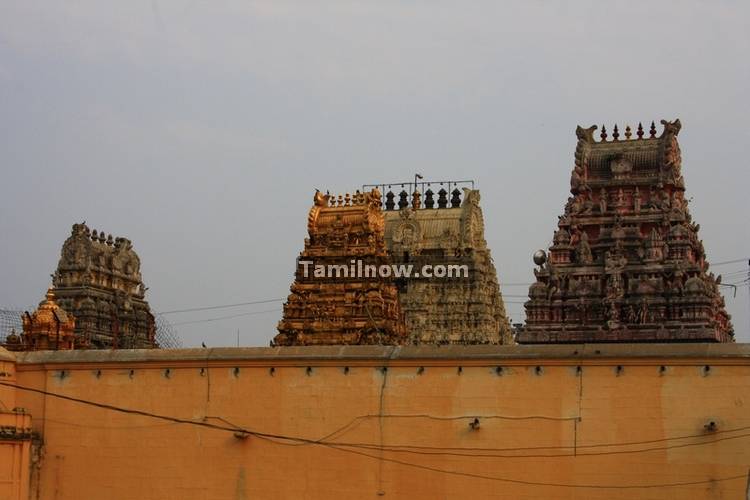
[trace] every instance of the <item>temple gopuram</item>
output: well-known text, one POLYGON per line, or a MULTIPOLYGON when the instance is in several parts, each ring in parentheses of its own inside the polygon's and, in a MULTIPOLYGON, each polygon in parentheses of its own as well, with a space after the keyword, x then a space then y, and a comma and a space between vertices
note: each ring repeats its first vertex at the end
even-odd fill
POLYGON ((381 265, 389 262, 384 243, 384 219, 381 207, 381 194, 376 188, 369 192, 333 196, 316 192, 313 205, 308 216, 308 236, 298 260, 294 283, 283 309, 283 317, 278 326, 278 332, 270 345, 391 344, 405 343, 405 330, 396 287, 392 280, 377 276, 363 277, 352 267, 356 261, 372 265, 381 265), (306 275, 302 262, 311 262, 315 265, 340 269, 337 275, 314 276, 311 267, 306 275))
POLYGON ((73 224, 71 235, 63 245, 57 269, 53 276, 54 293, 60 306, 75 318, 76 345, 84 348, 156 348, 154 317, 145 298, 145 289, 140 272, 140 260, 128 238, 105 236, 104 232, 92 231, 84 224, 73 224))
POLYGON ((2 346, 11 351, 63 350, 73 350, 76 346, 77 338, 74 333, 75 319, 58 305, 55 299, 54 289, 50 288, 46 294, 46 298, 40 303, 38 308, 33 313, 25 312, 22 316, 23 331, 20 335, 12 331, 6 338, 2 346))
POLYGON ((432 183, 420 182, 402 184, 397 203, 395 193, 386 186, 385 219, 385 236, 386 248, 396 263, 433 264, 449 264, 466 265, 471 272, 467 279, 445 279, 422 276, 415 276, 399 282, 399 298, 405 317, 410 344, 505 344, 513 342, 510 328, 499 287, 496 270, 484 237, 484 222, 478 190, 468 188, 458 189, 457 182, 432 183), (414 186, 410 195, 403 186, 414 186))
POLYGON ((659 136, 653 121, 647 134, 639 123, 634 137, 628 126, 622 139, 616 125, 610 139, 604 126, 597 142, 593 136, 598 127, 577 128, 578 141, 570 186, 571 195, 559 220, 549 252, 538 251, 534 257, 536 282, 530 286, 526 325, 516 339, 521 343, 618 342, 733 342, 733 330, 719 289, 720 279, 710 272, 702 241, 698 237, 699 225, 692 220, 685 195, 685 184, 681 170, 681 154, 677 139, 681 126, 680 121, 669 122, 662 120, 663 130, 659 136))

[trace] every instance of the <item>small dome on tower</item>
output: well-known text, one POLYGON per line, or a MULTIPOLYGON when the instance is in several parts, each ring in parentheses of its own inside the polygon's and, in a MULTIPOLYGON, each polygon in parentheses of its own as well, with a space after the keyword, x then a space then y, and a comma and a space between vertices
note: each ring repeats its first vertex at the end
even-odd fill
POLYGON ((45 298, 34 313, 23 313, 23 338, 24 350, 50 350, 73 349, 75 334, 74 336, 75 319, 56 303, 54 290, 51 286, 47 292, 45 298))

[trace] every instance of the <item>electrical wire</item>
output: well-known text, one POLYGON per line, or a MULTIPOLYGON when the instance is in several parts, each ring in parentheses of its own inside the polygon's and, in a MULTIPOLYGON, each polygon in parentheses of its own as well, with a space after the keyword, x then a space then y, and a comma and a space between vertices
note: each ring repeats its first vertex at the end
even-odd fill
MULTIPOLYGON (((199 426, 205 428, 250 435, 260 439, 284 445, 292 445, 296 443, 314 444, 383 461, 401 465, 445 474, 462 476, 518 484, 567 488, 604 489, 621 489, 664 488, 697 485, 728 481, 747 477, 742 475, 696 481, 635 485, 572 484, 530 481, 499 477, 437 468, 381 456, 375 456, 368 453, 351 448, 369 449, 359 445, 326 442, 303 438, 254 431, 237 426, 221 419, 230 426, 217 425, 204 421, 198 421, 163 415, 91 401, 33 388, 0 381, 0 385, 37 393, 56 398, 118 412, 163 420, 169 422, 199 426)), ((746 436, 721 437, 714 441, 727 440, 746 436)), ((439 419, 446 418, 450 419, 467 418, 467 417, 430 417, 439 419)), ((612 452, 609 454, 617 454, 622 452, 612 452)))
MULTIPOLYGON (((714 431, 713 432, 647 440, 624 442, 547 446, 495 448, 481 447, 445 447, 401 444, 383 445, 388 450, 398 450, 405 449, 462 451, 476 453, 518 451, 563 450, 574 450, 632 446, 661 443, 678 440, 714 437, 720 435, 750 430, 750 426, 714 431)), ((333 435, 339 434, 353 425, 357 421, 374 418, 424 418, 436 420, 459 420, 464 419, 471 420, 475 418, 485 419, 520 420, 538 419, 560 421, 579 421, 580 417, 552 417, 536 415, 522 416, 482 415, 470 415, 450 417, 442 417, 430 415, 378 414, 370 414, 356 417, 348 423, 325 436, 313 441, 317 443, 325 441, 333 435)), ((332 444, 369 447, 379 445, 372 443, 333 442, 332 444)), ((648 449, 646 451, 666 450, 679 445, 668 445, 663 447, 648 449)), ((746 437, 750 433, 726 438, 715 439, 715 441, 746 437)), ((622 453, 638 452, 642 450, 629 450, 622 453)), ((711 444, 709 443, 690 443, 694 444, 711 444)))
POLYGON ((519 420, 539 420, 562 421, 571 421, 580 420, 579 416, 565 417, 558 417, 542 415, 528 415, 518 416, 494 415, 485 415, 479 414, 452 416, 438 416, 427 414, 369 414, 356 417, 356 419, 377 418, 382 416, 387 418, 424 419, 428 419, 442 421, 452 421, 477 418, 484 419, 519 420))
MULTIPOLYGON (((540 486, 564 488, 597 489, 647 489, 692 486, 747 478, 746 474, 704 480, 654 484, 632 485, 577 484, 533 481, 514 479, 439 468, 386 457, 372 455, 364 452, 350 449, 335 444, 321 443, 321 445, 341 451, 370 458, 376 460, 392 463, 418 469, 445 474, 487 480, 531 486, 540 486)), ((279 444, 288 444, 266 437, 259 438, 279 444)))
MULTIPOLYGON (((202 311, 237 307, 249 305, 253 305, 277 302, 282 302, 286 299, 280 298, 268 299, 228 304, 181 309, 164 311, 157 313, 163 315, 202 311)), ((748 262, 747 258, 736 259, 713 263, 710 266, 719 266, 744 262, 748 262)), ((747 274, 747 269, 743 268, 726 273, 722 273, 722 277, 726 279, 731 276, 747 274)), ((528 282, 508 282, 506 283, 500 283, 500 287, 521 286, 529 286, 534 283, 528 282)), ((515 298, 526 298, 526 295, 514 294, 504 294, 504 297, 515 298)), ((231 316, 214 319, 216 320, 228 318, 231 316)), ((176 324, 188 324, 188 322, 184 322, 176 324)), ((272 312, 268 311, 256 312, 259 314, 263 312, 272 312)))
POLYGON ((179 424, 175 422, 165 422, 146 425, 129 425, 125 426, 111 425, 94 425, 87 423, 85 424, 61 420, 53 419, 48 417, 44 418, 40 418, 34 417, 35 421, 49 422, 66 426, 92 429, 122 430, 145 429, 149 429, 167 427, 177 425, 179 424))
MULTIPOLYGON (((130 409, 109 404, 97 402, 12 383, 0 381, 0 386, 5 386, 24 391, 36 393, 81 404, 123 413, 136 415, 158 419, 176 423, 197 425, 218 430, 231 431, 241 431, 250 434, 259 434, 314 444, 322 443, 324 441, 314 439, 266 434, 245 429, 240 426, 231 423, 220 417, 207 417, 221 420, 232 426, 230 427, 219 426, 205 422, 162 415, 140 410, 130 409)), ((427 418, 436 420, 453 421, 462 419, 485 418, 494 418, 508 420, 520 420, 541 419, 557 421, 565 421, 578 420, 578 417, 552 417, 539 415, 521 416, 481 415, 449 416, 445 417, 421 414, 371 414, 357 417, 353 420, 368 418, 427 418)), ((591 446, 621 446, 631 444, 640 444, 639 442, 629 443, 590 445, 591 446)), ((685 436, 681 437, 667 438, 665 440, 672 440, 689 438, 694 436, 685 436)), ((329 443, 333 444, 345 444, 351 446, 359 446, 361 443, 329 443)), ((722 431, 730 432, 750 429, 750 427, 722 431)), ((361 444, 371 446, 370 442, 361 444)), ((587 446, 582 444, 579 448, 587 446)), ((648 443, 657 441, 648 441, 648 443)))
POLYGON ((711 266, 718 266, 737 263, 744 262, 749 263, 750 259, 746 257, 744 258, 736 259, 725 261, 713 263, 711 263, 711 266))
POLYGON ((747 267, 745 267, 732 271, 724 272, 720 273, 721 276, 725 276, 741 274, 746 274, 748 269, 747 267))
POLYGON ((617 455, 643 453, 657 451, 663 451, 704 445, 724 441, 750 437, 750 433, 745 434, 716 438, 710 441, 691 443, 684 443, 648 448, 632 450, 621 450, 581 453, 576 451, 582 447, 573 446, 567 447, 574 450, 567 453, 541 454, 514 454, 480 453, 474 452, 468 453, 464 453, 452 451, 430 450, 416 450, 407 448, 390 448, 387 446, 381 447, 374 444, 367 445, 363 444, 335 443, 337 445, 381 451, 386 451, 396 453, 402 453, 420 455, 431 455, 476 458, 569 458, 576 457, 617 455))
POLYGON ((283 309, 276 308, 274 309, 270 309, 245 313, 217 317, 213 318, 198 320, 188 321, 182 322, 172 323, 172 326, 177 326, 218 321, 228 319, 240 317, 249 316, 268 313, 273 312, 281 312, 283 309))
POLYGON ((231 304, 211 306, 191 308, 185 309, 176 310, 164 311, 157 313, 162 315, 182 313, 198 311, 212 310, 237 307, 248 305, 264 304, 266 303, 279 302, 286 299, 280 298, 275 299, 269 299, 254 301, 231 304))

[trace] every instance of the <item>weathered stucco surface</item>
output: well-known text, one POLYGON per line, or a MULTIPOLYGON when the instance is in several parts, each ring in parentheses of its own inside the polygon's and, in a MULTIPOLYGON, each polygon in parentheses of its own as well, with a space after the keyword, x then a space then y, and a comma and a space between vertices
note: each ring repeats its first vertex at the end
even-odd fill
MULTIPOLYGON (((136 499, 365 498, 511 498, 516 499, 745 498, 750 452, 747 435, 750 428, 750 346, 733 344, 599 345, 398 347, 350 346, 269 348, 42 352, 18 353, 16 361, 0 351, 5 382, 91 401, 222 426, 323 441, 317 444, 255 437, 240 439, 230 432, 129 414, 2 386, 3 412, 22 406, 41 439, 31 448, 28 473, 31 499, 136 499), (689 486, 635 488, 631 486, 700 482, 689 486), (714 421, 715 432, 703 427, 714 421)), ((11 460, 2 451, 3 479, 11 460)))

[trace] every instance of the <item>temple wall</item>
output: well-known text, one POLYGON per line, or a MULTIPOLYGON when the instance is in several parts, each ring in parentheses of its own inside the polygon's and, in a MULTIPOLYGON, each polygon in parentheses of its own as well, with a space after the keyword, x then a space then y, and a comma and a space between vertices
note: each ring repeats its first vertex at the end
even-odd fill
MULTIPOLYGON (((6 385, 0 385, 0 499, 7 500, 26 500, 29 496, 29 487, 31 455, 31 438, 30 434, 31 416, 13 410, 17 405, 17 391, 13 388, 6 385)), ((0 383, 9 384, 14 384, 16 380, 16 363, 13 355, 0 348, 0 383)))
MULTIPOLYGON (((43 443, 35 466, 29 465, 30 498, 42 500, 121 499, 154 500, 284 498, 389 498, 568 499, 746 498, 750 457, 750 346, 733 344, 651 345, 611 345, 390 347, 373 346, 35 352, 17 354, 16 384, 95 402, 218 425, 324 441, 330 445, 293 442, 253 436, 241 440, 232 432, 179 424, 87 405, 1 386, 2 408, 24 407, 43 443), (379 444, 420 446, 409 453, 379 450, 379 444), (705 481, 697 485, 643 488, 632 486, 705 481), (496 448, 492 457, 476 457, 476 448, 496 448), (331 447, 332 442, 358 444, 366 447, 331 447), (467 456, 444 455, 446 448, 473 448, 453 451, 467 456), (715 433, 703 429, 711 420, 717 425, 715 433), (478 416, 478 430, 468 425, 478 416)), ((0 479, 5 480, 10 461, 0 445, 0 479)), ((7 496, 0 482, 0 498, 24 498, 7 496)))

